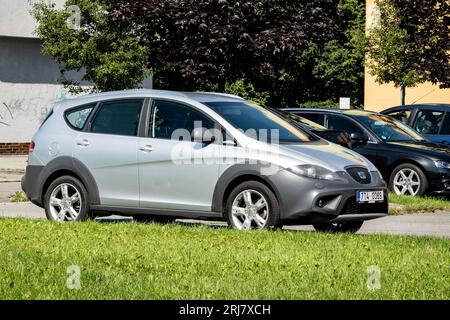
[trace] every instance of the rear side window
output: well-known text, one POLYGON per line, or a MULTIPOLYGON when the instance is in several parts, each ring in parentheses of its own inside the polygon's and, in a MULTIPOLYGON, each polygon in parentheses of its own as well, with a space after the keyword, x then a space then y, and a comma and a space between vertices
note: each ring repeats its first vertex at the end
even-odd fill
POLYGON ((86 106, 79 107, 66 111, 65 116, 68 123, 72 128, 78 130, 82 130, 90 114, 94 108, 96 104, 91 104, 89 105, 84 105, 86 106))
POLYGON ((104 102, 96 113, 91 126, 91 132, 96 133, 120 135, 133 136, 137 136, 138 127, 143 100, 123 100, 104 102))

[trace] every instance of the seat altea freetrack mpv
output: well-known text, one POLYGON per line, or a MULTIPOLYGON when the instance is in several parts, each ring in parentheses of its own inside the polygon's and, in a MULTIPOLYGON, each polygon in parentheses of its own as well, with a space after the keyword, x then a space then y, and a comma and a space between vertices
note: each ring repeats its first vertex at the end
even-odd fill
POLYGON ((357 153, 327 141, 303 129, 281 114, 236 96, 214 93, 192 93, 150 90, 132 90, 94 94, 58 102, 33 138, 30 148, 28 164, 22 183, 22 188, 33 203, 44 208, 48 219, 56 221, 78 221, 90 217, 109 214, 131 215, 136 219, 164 219, 187 218, 217 220, 225 219, 230 226, 239 229, 260 229, 292 224, 313 224, 317 230, 356 232, 364 221, 385 216, 388 211, 386 185, 374 165, 357 153))

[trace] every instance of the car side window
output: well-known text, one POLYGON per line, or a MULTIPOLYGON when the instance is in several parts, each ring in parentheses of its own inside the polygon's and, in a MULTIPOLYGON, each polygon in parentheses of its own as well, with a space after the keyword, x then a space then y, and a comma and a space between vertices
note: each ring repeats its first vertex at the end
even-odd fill
POLYGON ((425 134, 439 134, 439 132, 444 120, 445 112, 440 111, 426 110, 420 110, 417 114, 414 125, 413 124, 414 129, 420 133, 425 134))
POLYGON ((306 113, 300 112, 302 113, 297 113, 298 115, 303 117, 318 124, 323 126, 324 124, 324 114, 316 113, 306 113))
POLYGON ((447 111, 441 127, 440 134, 445 135, 450 135, 450 113, 448 112, 447 111))
POLYGON ((356 124, 352 121, 351 120, 339 115, 333 115, 329 114, 331 115, 327 115, 327 124, 326 126, 328 129, 341 130, 345 131, 349 135, 353 133, 364 134, 363 130, 356 124))
POLYGON ((402 110, 396 111, 386 114, 400 121, 405 124, 408 124, 408 121, 411 114, 411 110, 409 109, 406 109, 402 110))
POLYGON ((69 109, 69 110, 65 112, 65 117, 70 126, 74 129, 78 130, 82 130, 90 114, 94 108, 96 104, 91 104, 83 106, 72 109, 69 109))
POLYGON ((97 133, 132 136, 137 136, 139 122, 143 99, 134 99, 132 100, 121 100, 104 102, 96 113, 91 125, 91 132, 97 133))
POLYGON ((215 122, 201 112, 196 110, 193 108, 186 105, 174 102, 161 100, 156 100, 153 104, 150 119, 148 136, 153 138, 162 139, 184 140, 185 135, 191 135, 195 127, 202 127, 208 129, 215 129, 215 122))

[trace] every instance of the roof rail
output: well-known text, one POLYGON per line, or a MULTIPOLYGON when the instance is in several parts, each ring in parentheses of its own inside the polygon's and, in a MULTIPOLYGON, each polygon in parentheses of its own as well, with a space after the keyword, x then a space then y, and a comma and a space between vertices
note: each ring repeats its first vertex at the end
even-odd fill
POLYGON ((197 91, 192 93, 196 94, 194 93, 202 94, 206 94, 220 96, 232 98, 243 100, 245 100, 244 98, 237 95, 229 94, 225 93, 213 92, 207 92, 197 91))

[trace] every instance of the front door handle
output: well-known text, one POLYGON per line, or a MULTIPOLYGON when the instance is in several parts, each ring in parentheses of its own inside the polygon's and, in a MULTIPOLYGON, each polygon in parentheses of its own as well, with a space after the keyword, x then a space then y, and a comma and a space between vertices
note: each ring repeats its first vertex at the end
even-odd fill
POLYGON ((89 141, 86 139, 84 139, 82 140, 78 142, 77 141, 77 145, 84 147, 89 146, 89 141))
POLYGON ((141 149, 138 150, 145 152, 149 152, 153 151, 153 147, 150 145, 146 145, 139 148, 141 149))

